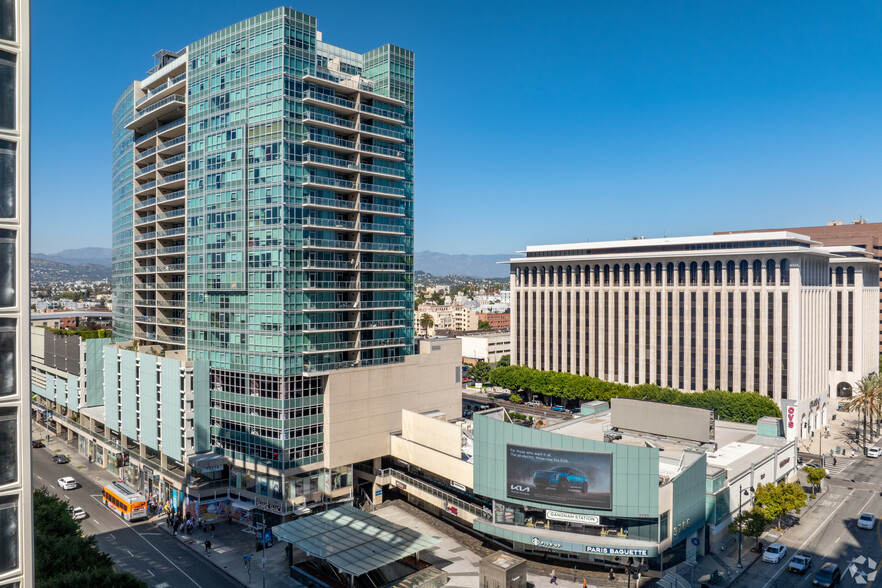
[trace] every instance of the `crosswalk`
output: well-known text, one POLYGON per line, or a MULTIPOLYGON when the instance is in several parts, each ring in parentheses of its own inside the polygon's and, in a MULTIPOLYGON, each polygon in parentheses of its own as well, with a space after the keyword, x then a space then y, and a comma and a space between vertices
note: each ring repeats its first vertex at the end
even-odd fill
POLYGON ((836 457, 836 465, 833 464, 833 459, 828 456, 825 460, 825 469, 827 470, 829 478, 839 478, 843 477, 843 474, 857 459, 841 457, 836 457))

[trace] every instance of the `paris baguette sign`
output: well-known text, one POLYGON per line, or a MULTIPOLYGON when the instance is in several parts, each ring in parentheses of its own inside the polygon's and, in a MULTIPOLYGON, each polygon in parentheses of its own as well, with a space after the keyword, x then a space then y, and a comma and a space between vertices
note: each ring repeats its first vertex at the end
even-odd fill
POLYGON ((590 515, 571 513, 552 510, 546 510, 546 519, 553 520, 592 525, 600 525, 600 517, 597 515, 590 515))

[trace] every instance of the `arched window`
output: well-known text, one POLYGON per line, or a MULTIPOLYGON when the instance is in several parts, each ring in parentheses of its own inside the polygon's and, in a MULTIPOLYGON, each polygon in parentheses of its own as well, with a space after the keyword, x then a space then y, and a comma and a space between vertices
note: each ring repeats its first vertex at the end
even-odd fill
POLYGON ((684 286, 686 283, 686 266, 684 262, 680 262, 677 267, 678 279, 678 285, 684 286))
POLYGON ((631 284, 630 283, 631 273, 631 269, 630 264, 625 264, 623 267, 623 281, 625 285, 631 284))
POLYGON ((716 261, 714 265, 714 285, 722 285, 722 264, 720 261, 716 261))
POLYGON ((534 266, 531 271, 532 275, 531 277, 530 284, 531 286, 535 287, 537 283, 538 273, 538 268, 534 266))
POLYGON ((762 263, 759 259, 753 261, 753 284, 758 285, 762 284, 762 263))
POLYGON ((781 284, 789 284, 790 272, 789 259, 785 258, 780 261, 781 284))
POLYGON ((566 282, 567 286, 572 284, 572 268, 571 266, 567 266, 566 271, 566 282))
POLYGON ((726 280, 727 284, 734 285, 736 280, 735 262, 731 260, 727 262, 726 269, 726 280))
POLYGON ((848 286, 853 286, 855 282, 855 268, 851 266, 847 268, 846 275, 846 282, 848 286))
POLYGON ((594 274, 594 278, 593 285, 597 287, 600 283, 600 266, 595 264, 593 272, 594 274))
POLYGON ((517 286, 521 286, 521 268, 519 267, 514 268, 515 280, 517 286))
POLYGON ((742 260, 739 265, 740 280, 739 278, 740 284, 747 284, 749 279, 748 274, 748 270, 749 266, 747 260, 742 260))
POLYGON ((666 267, 666 279, 667 285, 673 285, 674 281, 674 264, 671 262, 669 262, 666 267))
POLYGON ((613 284, 615 285, 619 285, 620 281, 620 267, 618 264, 614 264, 613 271, 613 284))
MULTIPOLYGON (((644 268, 645 280, 646 285, 652 285, 652 268, 651 264, 647 263, 644 268)), ((656 279, 656 284, 659 285, 661 284, 661 264, 656 264, 656 271, 657 272, 656 279)))
POLYGON ((555 286, 556 285, 562 285, 563 283, 563 268, 562 266, 558 266, 557 271, 557 278, 555 286))
POLYGON ((705 261, 702 265, 701 269, 702 277, 701 281, 702 285, 710 285, 710 266, 709 262, 705 261))
POLYGON ((604 285, 609 285, 610 283, 610 266, 607 264, 605 264, 603 270, 603 281, 604 285))
POLYGON ((696 262, 692 262, 689 267, 689 275, 690 273, 689 281, 690 285, 697 285, 698 281, 698 265, 696 262))
POLYGON ((546 268, 542 267, 541 269, 540 267, 540 286, 544 286, 546 282, 545 281, 546 268))
POLYGON ((575 283, 576 285, 580 285, 582 280, 581 281, 582 275, 582 270, 581 266, 576 266, 575 271, 575 283))
POLYGON ((836 283, 836 285, 843 285, 843 268, 841 267, 837 267, 835 271, 836 279, 835 277, 836 283))
POLYGON ((770 259, 766 263, 766 283, 770 285, 774 285, 776 280, 775 275, 775 271, 776 265, 774 260, 770 259))

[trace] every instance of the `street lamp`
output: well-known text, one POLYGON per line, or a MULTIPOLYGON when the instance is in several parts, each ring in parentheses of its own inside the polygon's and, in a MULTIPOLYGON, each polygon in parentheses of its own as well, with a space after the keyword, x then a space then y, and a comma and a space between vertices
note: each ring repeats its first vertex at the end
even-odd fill
MULTIPOLYGON (((749 491, 746 489, 742 490, 742 486, 739 482, 739 490, 738 495, 739 499, 738 512, 738 537, 739 545, 737 568, 743 568, 742 559, 743 533, 743 520, 741 519, 742 509, 742 496, 749 496, 749 491)), ((750 486, 749 490, 754 492, 754 488, 750 486)))

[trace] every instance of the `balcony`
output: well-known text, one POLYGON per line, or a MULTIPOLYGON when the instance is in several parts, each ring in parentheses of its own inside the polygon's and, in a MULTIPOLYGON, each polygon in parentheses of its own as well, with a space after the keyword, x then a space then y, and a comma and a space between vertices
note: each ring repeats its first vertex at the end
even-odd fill
POLYGON ((327 352, 342 351, 356 348, 356 341, 338 341, 340 342, 318 343, 305 343, 303 347, 303 353, 318 353, 327 352))
POLYGON ((398 188, 374 184, 361 183, 359 188, 361 192, 386 196, 397 197, 405 197, 406 193, 404 188, 398 188))
POLYGON ((134 269, 134 273, 137 274, 155 273, 156 269, 156 266, 136 266, 134 269))
POLYGON ((155 153, 169 149, 177 145, 183 144, 186 140, 186 136, 182 136, 175 138, 135 155, 135 163, 155 153))
POLYGON ((387 141, 404 142, 405 140, 405 136, 404 132, 366 124, 360 124, 359 129, 362 134, 367 134, 387 141))
POLYGON ((356 308, 356 302, 352 301, 307 301, 303 310, 306 312, 325 312, 329 310, 352 310, 356 308))
POLYGON ((358 347, 359 349, 394 346, 401 346, 407 344, 407 339, 403 338, 389 338, 377 340, 375 339, 369 340, 363 340, 359 342, 358 347))
POLYGON ((330 157, 310 153, 305 156, 304 162, 306 165, 310 165, 344 171, 349 173, 358 172, 359 166, 354 162, 343 159, 330 157))
POLYGON ((154 239, 156 236, 156 232, 150 232, 141 234, 135 236, 134 241, 136 242, 140 242, 154 239))
POLYGON ((145 323, 151 324, 155 323, 156 317, 153 315, 136 315, 135 318, 136 322, 145 323))
POLYGON ((342 98, 325 94, 312 90, 308 90, 304 95, 303 102, 307 104, 312 104, 324 106, 335 110, 353 114, 357 112, 355 102, 342 98))
POLYGON ((333 269, 357 271, 354 260, 342 260, 306 259, 304 262, 304 269, 333 269))
POLYGON ((173 254, 182 253, 186 250, 184 245, 178 245, 180 246, 175 246, 155 249, 155 253, 157 256, 161 256, 173 254))
POLYGON ((182 272, 186 269, 186 264, 180 263, 181 264, 163 265, 159 265, 155 267, 156 271, 161 273, 182 272))
POLYGON ((147 92, 142 98, 138 99, 135 103, 136 108, 140 106, 152 98, 156 97, 164 91, 172 88, 186 79, 186 72, 176 77, 147 92))
POLYGON ((304 122, 317 126, 330 129, 336 132, 353 133, 356 126, 355 122, 343 118, 322 114, 308 110, 303 113, 304 118, 304 122))
POLYGON ((304 376, 310 376, 322 374, 342 369, 354 368, 359 366, 359 362, 355 361, 344 361, 342 362, 336 362, 317 364, 304 364, 303 373, 304 376))
POLYGON ((354 182, 347 180, 311 175, 305 180, 304 185, 316 187, 329 187, 335 189, 335 190, 352 192, 356 191, 354 182))
POLYGON ((308 248, 335 249, 354 250, 356 244, 354 241, 332 240, 327 239, 305 238, 303 241, 303 247, 308 248))
POLYGON ((331 136, 323 135, 319 133, 310 132, 303 144, 309 145, 330 146, 337 150, 347 152, 353 152, 357 151, 355 142, 331 136))
POLYGON ((155 255, 156 251, 156 249, 146 249, 148 250, 135 251, 134 253, 134 257, 137 258, 146 257, 150 256, 155 255))
POLYGON ((155 302, 158 307, 183 308, 187 305, 185 300, 165 300, 158 298, 155 302))
POLYGON ((185 326, 185 318, 169 318, 158 316, 156 319, 156 323, 164 325, 177 326, 185 326))
POLYGON ((350 281, 317 281, 307 280, 303 286, 303 290, 330 290, 334 291, 341 290, 356 290, 356 283, 354 280, 350 281))
POLYGON ((309 332, 338 331, 339 330, 350 330, 356 327, 356 321, 344 321, 342 322, 330 322, 308 323, 304 323, 304 331, 309 332))
POLYGON ((360 308, 363 310, 383 310, 404 308, 408 305, 405 301, 383 300, 377 301, 365 301, 360 303, 360 308))
POLYGON ((156 231, 156 238, 165 238, 185 234, 185 227, 172 228, 174 229, 156 231))
POLYGON ((402 226, 386 224, 372 223, 366 223, 364 222, 360 224, 360 230, 378 233, 390 234, 405 235, 405 228, 402 226))
POLYGON ((364 261, 359 264, 359 269, 363 270, 378 271, 406 271, 409 269, 407 265, 402 263, 366 262, 368 261, 364 261))
POLYGON ((157 181, 152 181, 144 184, 140 185, 135 188, 135 194, 138 194, 154 188, 155 188, 157 181))
POLYGON ((155 216, 158 221, 180 217, 186 213, 185 209, 181 208, 164 213, 160 213, 155 216))
POLYGON ((388 320, 363 320, 357 329, 366 330, 388 328, 409 326, 408 319, 390 319, 388 320))
POLYGON ((400 282, 372 281, 361 281, 358 287, 362 290, 403 290, 408 287, 406 283, 400 282))
POLYGON ((308 217, 303 220, 303 226, 306 228, 315 227, 330 228, 342 230, 354 230, 356 226, 355 221, 349 221, 324 218, 312 218, 308 217))
POLYGON ((386 166, 382 166, 369 164, 361 164, 360 167, 361 171, 368 174, 388 177, 396 179, 405 179, 405 170, 394 168, 386 166))
POLYGON ((140 144, 147 140, 162 134, 180 126, 184 125, 186 121, 186 117, 182 117, 162 126, 139 137, 134 139, 135 146, 136 145, 140 144))
POLYGON ((135 118, 124 127, 130 130, 138 130, 142 125, 149 124, 154 120, 167 116, 178 110, 183 110, 186 104, 186 99, 185 95, 175 94, 162 99, 139 112, 137 112, 135 118))
POLYGON ((149 207, 156 203, 156 198, 151 198, 146 200, 135 203, 134 208, 136 210, 149 207))
POLYGON ((399 161, 405 161, 405 154, 404 150, 394 149, 362 143, 358 143, 358 150, 399 161))
POLYGON ((394 252, 405 253, 405 245, 397 243, 380 243, 364 242, 359 245, 359 249, 363 251, 373 251, 394 252))
POLYGON ((186 157, 186 155, 182 153, 160 161, 156 163, 157 169, 161 169, 166 168, 175 164, 179 163, 183 164, 186 157))
POLYGON ((134 289, 137 290, 155 290, 156 288, 156 284, 154 283, 135 283, 134 285, 134 289))
POLYGON ((155 198, 155 202, 158 203, 168 202, 173 200, 182 199, 185 195, 185 190, 180 190, 161 195, 155 198))
POLYGON ((304 201, 304 206, 318 208, 336 210, 340 209, 349 211, 354 210, 356 206, 355 202, 342 200, 308 196, 304 201))
POLYGON ((361 202, 360 209, 365 212, 370 212, 393 216, 404 216, 404 206, 393 206, 361 202))
POLYGON ((166 335, 161 333, 155 334, 155 339, 159 341, 176 344, 185 344, 185 337, 180 335, 166 335))
POLYGON ((145 217, 135 218, 134 224, 137 226, 153 222, 156 220, 156 215, 151 215, 145 217))
POLYGON ((180 183, 183 187, 183 182, 185 178, 186 172, 180 172, 159 179, 155 182, 157 186, 163 186, 175 183, 180 183))
POLYGON ((360 110, 365 113, 385 120, 394 124, 403 124, 406 118, 404 113, 387 108, 374 105, 374 106, 362 104, 360 106, 360 110))

